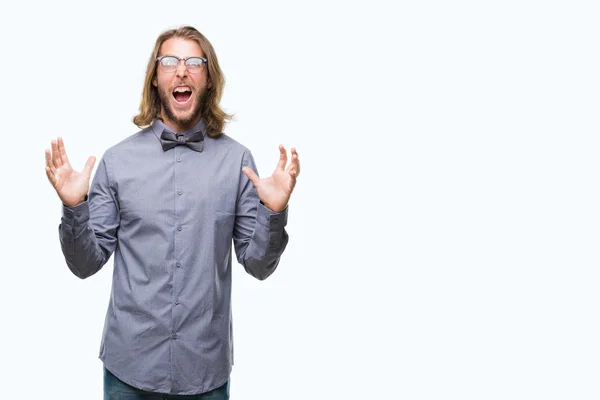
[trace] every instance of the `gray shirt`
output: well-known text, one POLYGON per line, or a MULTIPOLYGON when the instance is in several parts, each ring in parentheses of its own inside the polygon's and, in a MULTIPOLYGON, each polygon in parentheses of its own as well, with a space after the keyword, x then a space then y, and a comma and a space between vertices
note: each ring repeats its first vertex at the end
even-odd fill
MULTIPOLYGON (((90 188, 88 201, 74 207, 64 207, 58 234, 67 265, 77 277, 84 279, 99 271, 114 252, 114 265, 112 286, 99 355, 106 368, 123 381, 139 389, 183 395, 203 393, 220 386, 228 380, 233 363, 232 317, 231 311, 232 241, 238 261, 249 274, 261 280, 273 273, 288 242, 286 230, 287 208, 278 214, 263 206, 253 185, 242 171, 244 165, 257 172, 251 151, 225 134, 213 139, 204 134, 204 149, 199 153, 182 144, 164 152, 158 139, 165 125, 156 119, 151 126, 129 137, 106 151, 99 163, 90 188)), ((202 121, 190 131, 204 128, 202 121)))

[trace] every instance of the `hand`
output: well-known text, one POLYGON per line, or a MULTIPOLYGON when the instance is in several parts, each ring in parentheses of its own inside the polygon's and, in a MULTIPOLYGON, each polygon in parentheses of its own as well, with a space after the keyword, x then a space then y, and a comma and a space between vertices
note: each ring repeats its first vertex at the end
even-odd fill
POLYGON ((291 162, 286 169, 287 155, 285 148, 279 144, 280 158, 276 168, 271 177, 260 179, 250 167, 242 167, 243 171, 255 186, 257 190, 259 198, 266 207, 275 212, 279 212, 285 209, 296 183, 296 180, 300 172, 300 167, 298 155, 295 148, 291 149, 292 158, 291 162))
POLYGON ((58 140, 52 140, 51 145, 52 151, 45 149, 46 166, 45 168, 48 179, 56 191, 59 197, 65 206, 72 207, 81 203, 84 201, 89 189, 89 184, 92 170, 95 163, 95 157, 89 157, 82 172, 73 171, 67 156, 63 140, 59 136, 58 140))

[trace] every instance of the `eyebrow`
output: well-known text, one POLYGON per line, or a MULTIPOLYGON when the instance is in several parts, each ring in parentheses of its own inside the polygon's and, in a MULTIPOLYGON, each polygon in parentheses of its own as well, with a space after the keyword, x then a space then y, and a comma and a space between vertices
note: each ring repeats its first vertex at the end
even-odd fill
POLYGON ((164 57, 169 56, 179 58, 191 58, 195 57, 200 58, 207 58, 205 57, 200 55, 196 55, 185 57, 180 57, 173 54, 164 54, 162 55, 160 54, 156 57, 164 57))

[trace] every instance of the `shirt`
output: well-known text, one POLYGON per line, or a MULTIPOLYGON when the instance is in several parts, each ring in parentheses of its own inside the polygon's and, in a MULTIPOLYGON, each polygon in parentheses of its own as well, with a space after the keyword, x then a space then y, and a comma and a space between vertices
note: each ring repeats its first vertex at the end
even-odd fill
POLYGON ((233 363, 233 337, 231 304, 232 242, 238 261, 250 275, 262 280, 273 273, 288 242, 287 225, 288 208, 276 214, 260 202, 255 187, 241 169, 244 165, 257 172, 251 151, 224 133, 216 138, 207 137, 202 121, 185 134, 197 129, 204 129, 204 149, 200 153, 181 144, 164 152, 159 140, 162 130, 168 128, 157 118, 152 124, 108 149, 101 158, 91 184, 87 201, 73 207, 63 206, 59 237, 67 265, 76 276, 83 279, 91 276, 101 269, 114 252, 114 267, 110 297, 99 354, 104 366, 125 383, 144 390, 183 395, 204 393, 222 385, 229 379, 233 363))

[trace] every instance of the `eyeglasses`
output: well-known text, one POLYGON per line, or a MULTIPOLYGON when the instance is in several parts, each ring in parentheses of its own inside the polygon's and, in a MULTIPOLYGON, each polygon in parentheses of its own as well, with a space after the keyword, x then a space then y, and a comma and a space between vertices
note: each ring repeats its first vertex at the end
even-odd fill
POLYGON ((163 71, 169 73, 176 71, 179 64, 179 61, 183 60, 187 69, 190 73, 196 74, 201 72, 208 61, 207 59, 200 57, 187 57, 165 56, 161 56, 156 59, 160 64, 163 71))

